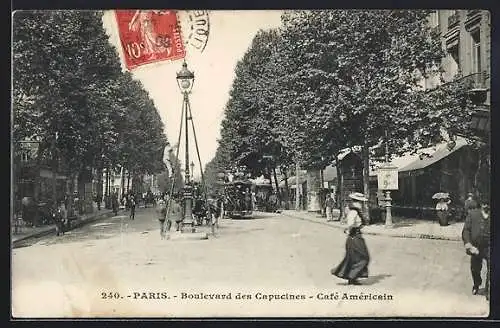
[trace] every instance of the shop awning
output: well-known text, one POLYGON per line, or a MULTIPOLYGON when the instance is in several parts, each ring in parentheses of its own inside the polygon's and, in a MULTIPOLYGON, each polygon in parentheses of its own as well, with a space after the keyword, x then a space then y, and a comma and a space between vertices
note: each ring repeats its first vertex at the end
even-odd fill
POLYGON ((399 171, 402 172, 413 171, 425 168, 445 158, 451 154, 468 144, 464 138, 457 138, 456 145, 451 149, 449 149, 447 143, 443 143, 436 146, 436 150, 432 153, 424 156, 420 156, 415 160, 407 165, 400 168, 399 171))
MULTIPOLYGON (((398 167, 399 175, 402 176, 408 175, 412 172, 420 170, 436 163, 450 155, 456 151, 467 145, 467 140, 461 137, 457 137, 455 146, 451 149, 448 148, 448 144, 445 142, 438 144, 436 146, 419 150, 416 154, 406 154, 406 155, 394 158, 390 163, 394 166, 398 167)), ((376 179, 377 173, 376 167, 370 173, 371 180, 376 179)), ((378 163, 377 167, 382 163, 378 163)))

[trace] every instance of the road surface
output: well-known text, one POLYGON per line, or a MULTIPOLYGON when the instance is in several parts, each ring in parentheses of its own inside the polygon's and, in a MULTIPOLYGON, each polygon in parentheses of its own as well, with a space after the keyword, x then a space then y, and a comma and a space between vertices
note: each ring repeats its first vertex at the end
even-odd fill
MULTIPOLYGON (((98 221, 69 232, 62 237, 48 236, 34 240, 12 251, 12 314, 17 317, 135 317, 140 316, 167 317, 317 317, 410 316, 483 317, 488 315, 489 304, 485 297, 471 295, 471 279, 469 271, 469 259, 460 242, 452 241, 397 238, 381 236, 365 236, 371 257, 370 276, 361 286, 348 286, 345 281, 330 275, 330 269, 341 261, 344 254, 345 235, 339 229, 279 214, 257 213, 253 219, 223 219, 215 236, 210 236, 208 240, 160 240, 159 227, 152 208, 138 210, 134 221, 123 215, 98 221)), ((202 231, 211 232, 205 226, 202 231)))

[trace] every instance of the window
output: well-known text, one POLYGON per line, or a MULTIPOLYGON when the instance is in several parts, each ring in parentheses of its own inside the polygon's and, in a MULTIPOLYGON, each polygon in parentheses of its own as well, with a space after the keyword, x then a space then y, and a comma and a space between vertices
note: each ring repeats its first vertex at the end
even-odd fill
POLYGON ((479 29, 476 30, 472 32, 471 31, 472 49, 472 73, 477 73, 481 72, 481 54, 480 37, 480 33, 479 29))
POLYGON ((25 163, 29 161, 30 157, 29 155, 30 155, 28 150, 23 150, 21 154, 21 161, 25 163))
POLYGON ((452 70, 458 72, 460 69, 460 64, 459 49, 459 45, 457 42, 456 44, 452 46, 447 49, 448 53, 452 60, 452 70))

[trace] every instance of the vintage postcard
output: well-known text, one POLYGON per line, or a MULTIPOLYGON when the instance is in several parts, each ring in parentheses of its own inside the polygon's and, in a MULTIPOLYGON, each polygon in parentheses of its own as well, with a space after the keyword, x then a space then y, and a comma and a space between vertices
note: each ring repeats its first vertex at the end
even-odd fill
POLYGON ((11 207, 12 271, 12 318, 246 318, 485 317, 489 316, 490 212, 490 50, 491 18, 488 10, 175 10, 159 8, 106 10, 22 10, 13 12, 12 69, 12 192, 11 207))

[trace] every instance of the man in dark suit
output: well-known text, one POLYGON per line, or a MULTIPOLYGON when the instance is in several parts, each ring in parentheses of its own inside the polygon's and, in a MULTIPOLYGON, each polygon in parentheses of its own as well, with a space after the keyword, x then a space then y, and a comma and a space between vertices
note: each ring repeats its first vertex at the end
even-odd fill
POLYGON ((487 270, 487 275, 485 288, 486 292, 486 298, 489 299, 490 261, 490 208, 487 202, 481 202, 480 208, 470 210, 466 218, 462 234, 462 238, 466 249, 466 253, 471 256, 471 269, 473 284, 472 293, 476 295, 482 282, 481 275, 483 260, 486 260, 487 270))

